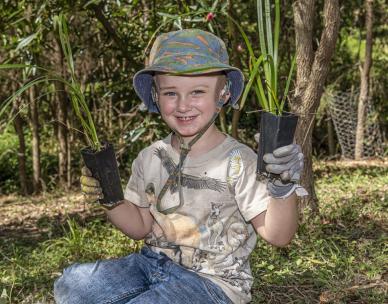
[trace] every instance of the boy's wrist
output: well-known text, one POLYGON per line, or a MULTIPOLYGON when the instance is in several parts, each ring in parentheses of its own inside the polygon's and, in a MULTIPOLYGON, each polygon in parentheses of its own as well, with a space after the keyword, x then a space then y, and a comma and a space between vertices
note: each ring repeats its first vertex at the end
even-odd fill
POLYGON ((308 195, 307 191, 301 186, 299 184, 293 183, 286 183, 286 184, 279 180, 274 180, 276 181, 268 181, 267 188, 268 191, 271 197, 278 199, 284 199, 288 197, 294 193, 295 192, 298 197, 302 197, 308 195))
POLYGON ((101 205, 104 209, 108 211, 112 210, 126 202, 126 200, 124 199, 122 200, 121 200, 117 202, 110 204, 105 204, 101 203, 101 205))

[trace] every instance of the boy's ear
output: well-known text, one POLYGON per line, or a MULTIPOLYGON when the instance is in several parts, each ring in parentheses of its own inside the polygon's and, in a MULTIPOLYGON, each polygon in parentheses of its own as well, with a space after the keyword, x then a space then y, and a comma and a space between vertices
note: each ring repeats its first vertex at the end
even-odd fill
POLYGON ((220 93, 220 100, 221 98, 224 102, 225 105, 229 100, 231 96, 230 89, 230 82, 228 79, 227 81, 220 93))

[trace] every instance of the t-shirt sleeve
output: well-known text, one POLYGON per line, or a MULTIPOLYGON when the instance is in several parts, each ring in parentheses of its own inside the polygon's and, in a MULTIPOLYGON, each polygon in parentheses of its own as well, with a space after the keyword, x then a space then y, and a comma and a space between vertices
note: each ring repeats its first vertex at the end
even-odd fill
POLYGON ((124 192, 124 198, 134 204, 140 207, 149 207, 149 203, 147 201, 145 194, 145 186, 143 165, 142 154, 140 153, 137 158, 133 161, 132 166, 132 173, 124 192))
POLYGON ((256 179, 256 161, 250 161, 243 170, 235 186, 235 195, 238 206, 241 213, 244 218, 247 222, 249 221, 259 214, 266 210, 270 199, 266 187, 266 183, 260 182, 256 179))

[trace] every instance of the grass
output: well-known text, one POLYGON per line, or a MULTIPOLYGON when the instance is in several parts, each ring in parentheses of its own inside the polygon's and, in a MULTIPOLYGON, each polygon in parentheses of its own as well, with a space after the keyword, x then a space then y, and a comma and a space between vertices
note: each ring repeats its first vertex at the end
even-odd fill
MULTIPOLYGON (((251 264, 255 281, 253 287, 253 303, 386 303, 388 286, 387 217, 387 203, 388 183, 387 164, 371 164, 315 163, 316 188, 320 203, 320 216, 313 217, 305 210, 298 234, 290 246, 282 249, 274 248, 260 241, 251 257, 251 264)), ((63 268, 76 261, 84 262, 104 258, 120 256, 139 250, 141 243, 127 239, 106 221, 102 210, 95 206, 83 205, 81 195, 61 192, 30 199, 11 196, 0 199, 0 213, 6 217, 0 220, 0 294, 0 303, 53 303, 52 294, 52 284, 63 268)))

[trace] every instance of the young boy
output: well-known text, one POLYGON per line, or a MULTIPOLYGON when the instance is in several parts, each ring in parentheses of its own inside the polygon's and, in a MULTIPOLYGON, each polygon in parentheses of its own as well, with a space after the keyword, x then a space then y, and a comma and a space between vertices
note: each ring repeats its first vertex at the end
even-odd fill
MULTIPOLYGON (((225 45, 219 38, 210 33, 194 29, 166 33, 158 37, 151 51, 148 67, 135 74, 134 85, 137 93, 150 112, 158 112, 173 132, 164 139, 156 142, 142 151, 132 164, 132 174, 125 191, 125 200, 110 208, 106 212, 111 222, 130 238, 146 241, 140 254, 135 253, 120 259, 84 264, 76 264, 66 269, 63 274, 55 283, 54 293, 57 303, 248 303, 251 299, 250 289, 253 281, 248 259, 256 243, 256 232, 268 242, 276 246, 286 246, 295 234, 298 216, 295 192, 303 164, 303 156, 298 145, 282 146, 272 154, 264 155, 268 171, 278 174, 287 182, 272 180, 265 183, 256 180, 256 168, 257 156, 251 149, 219 131, 214 122, 223 105, 235 105, 243 89, 243 76, 240 70, 229 65, 225 45)), ((101 198, 101 190, 97 182, 85 168, 81 180, 82 189, 92 201, 101 198)))

